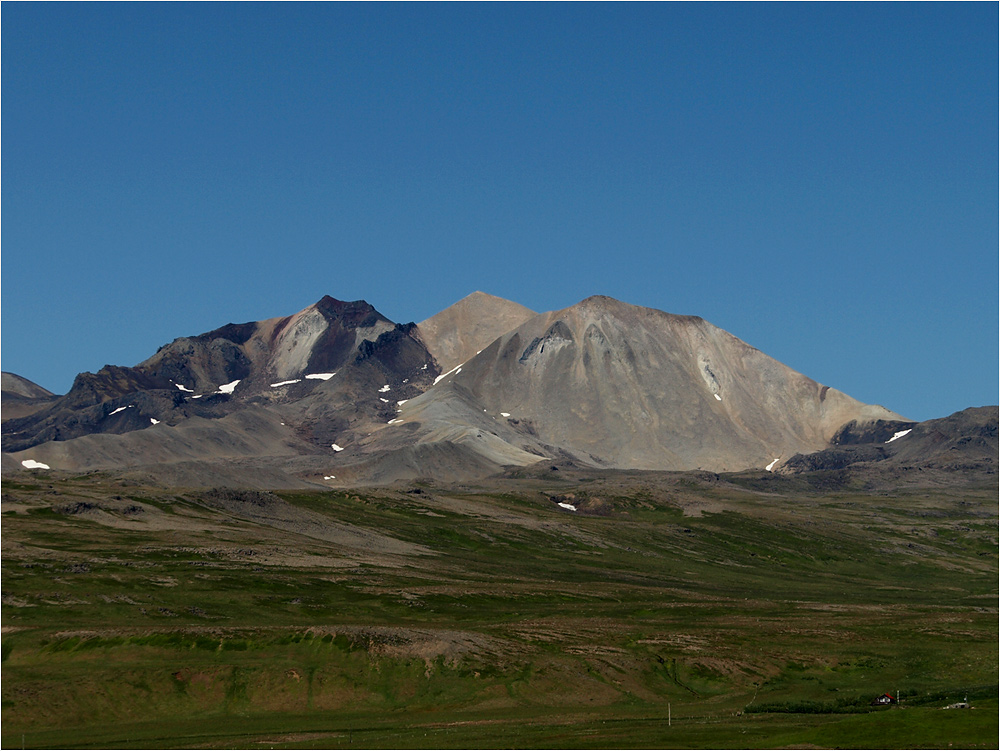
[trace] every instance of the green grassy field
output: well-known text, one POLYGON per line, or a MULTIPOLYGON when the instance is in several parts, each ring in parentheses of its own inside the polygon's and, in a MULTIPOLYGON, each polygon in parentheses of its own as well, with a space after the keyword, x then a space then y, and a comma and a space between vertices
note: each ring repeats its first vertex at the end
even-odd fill
POLYGON ((887 495, 858 488, 823 492, 789 481, 632 473, 608 478, 528 478, 475 487, 264 494, 169 490, 101 477, 20 476, 3 482, 3 747, 417 747, 744 748, 803 747, 996 748, 998 734, 997 487, 919 488, 887 495), (900 692, 902 705, 874 710, 871 699, 900 692), (967 697, 974 709, 942 709, 967 697))

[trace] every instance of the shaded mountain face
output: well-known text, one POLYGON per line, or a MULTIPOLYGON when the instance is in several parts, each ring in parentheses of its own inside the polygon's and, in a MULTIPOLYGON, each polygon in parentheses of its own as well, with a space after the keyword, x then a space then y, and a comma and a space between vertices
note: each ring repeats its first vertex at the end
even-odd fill
POLYGON ((866 405, 794 371, 704 320, 628 305, 607 297, 593 297, 564 310, 539 315, 501 337, 418 399, 404 406, 399 419, 422 423, 418 435, 434 440, 445 434, 457 440, 473 440, 468 426, 474 426, 475 438, 500 460, 515 450, 533 454, 568 456, 592 465, 625 468, 731 471, 751 467, 765 467, 799 452, 822 450, 845 422, 903 419, 883 407, 866 405))
MULTIPOLYGON (((123 434, 161 424, 176 425, 190 418, 219 419, 251 404, 275 405, 302 401, 307 412, 314 392, 325 393, 328 410, 354 402, 351 387, 340 387, 342 380, 357 386, 358 379, 381 385, 412 383, 409 391, 413 396, 437 374, 432 358, 414 335, 414 325, 395 325, 364 301, 344 302, 326 297, 293 316, 240 324, 230 324, 198 336, 178 338, 135 367, 106 366, 96 373, 81 373, 67 394, 35 414, 3 424, 4 451, 18 451, 49 441, 65 441, 98 433, 123 434)), ((313 421, 307 421, 306 436, 311 435, 313 421)))
POLYGON ((79 376, 70 392, 34 414, 3 423, 5 467, 38 461, 57 469, 138 468, 176 484, 211 484, 211 477, 250 486, 269 483, 336 485, 390 482, 427 475, 443 481, 465 480, 544 461, 556 466, 666 470, 732 471, 792 465, 791 458, 829 449, 864 450, 914 424, 880 406, 867 405, 796 372, 698 317, 673 315, 596 296, 564 310, 540 314, 482 293, 475 293, 418 325, 392 323, 365 302, 341 302, 328 297, 292 316, 223 327, 199 336, 177 339, 134 368, 110 366, 79 376))
POLYGON ((792 457, 778 470, 785 474, 819 471, 848 470, 853 473, 881 475, 911 468, 997 475, 997 458, 1000 447, 998 439, 998 407, 990 406, 967 409, 946 417, 917 423, 911 422, 881 421, 869 425, 847 424, 838 433, 832 447, 809 454, 799 454, 792 457))

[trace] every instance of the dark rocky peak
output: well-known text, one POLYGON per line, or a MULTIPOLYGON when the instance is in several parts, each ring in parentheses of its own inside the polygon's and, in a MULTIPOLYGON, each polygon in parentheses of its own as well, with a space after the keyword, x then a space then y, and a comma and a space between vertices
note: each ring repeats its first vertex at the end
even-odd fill
POLYGON ((831 439, 831 444, 835 446, 840 445, 885 444, 895 435, 900 432, 914 427, 918 423, 905 421, 885 420, 864 421, 852 420, 844 425, 831 439))
POLYGON ((237 324, 231 323, 209 332, 193 337, 196 341, 211 341, 217 339, 223 339, 238 345, 245 344, 253 335, 257 330, 258 326, 258 322, 249 322, 247 323, 237 324))
POLYGON ((60 401, 60 406, 71 409, 100 403, 107 400, 139 391, 174 388, 169 380, 155 374, 149 374, 138 369, 111 365, 106 365, 96 373, 84 372, 77 375, 69 392, 60 401))
POLYGON ((391 322, 371 305, 363 300, 347 302, 338 300, 328 295, 320 299, 314 306, 326 319, 332 321, 337 320, 346 328, 359 328, 372 326, 378 322, 391 322))

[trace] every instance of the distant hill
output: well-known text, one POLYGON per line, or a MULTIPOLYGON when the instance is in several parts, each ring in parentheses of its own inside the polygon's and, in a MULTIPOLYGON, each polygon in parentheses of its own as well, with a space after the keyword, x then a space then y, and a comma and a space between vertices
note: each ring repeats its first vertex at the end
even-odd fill
POLYGON ((419 336, 443 372, 449 371, 470 359, 497 338, 517 327, 536 315, 533 311, 519 304, 477 291, 417 325, 419 336))
MULTIPOLYGON (((863 452, 913 423, 885 408, 865 404, 795 371, 700 318, 674 315, 597 296, 560 311, 537 314, 518 304, 478 291, 419 324, 395 324, 365 301, 346 302, 327 297, 287 317, 224 326, 200 335, 178 338, 135 367, 106 366, 96 373, 80 373, 68 394, 31 397, 34 410, 3 422, 4 467, 39 461, 55 470, 138 469, 180 484, 339 485, 392 482, 424 476, 447 480, 471 479, 542 461, 598 468, 731 471, 768 468, 791 472, 834 451, 863 452)), ((29 382, 4 373, 4 411, 7 418, 7 388, 34 393, 29 382)), ((904 461, 903 439, 896 439, 892 451, 904 461)))
POLYGON ((47 399, 55 396, 52 392, 29 380, 13 373, 3 372, 0 375, 0 390, 4 399, 8 398, 47 399))
POLYGON ((21 376, 3 371, 0 375, 0 403, 2 411, 2 420, 24 417, 39 411, 57 397, 53 393, 41 386, 21 376))
POLYGON ((846 425, 835 438, 835 445, 814 453, 794 455, 778 470, 785 474, 820 471, 845 470, 854 475, 868 475, 876 478, 916 470, 944 473, 971 472, 995 476, 997 472, 998 440, 998 406, 967 409, 946 417, 920 422, 885 422, 861 429, 854 423, 846 425))

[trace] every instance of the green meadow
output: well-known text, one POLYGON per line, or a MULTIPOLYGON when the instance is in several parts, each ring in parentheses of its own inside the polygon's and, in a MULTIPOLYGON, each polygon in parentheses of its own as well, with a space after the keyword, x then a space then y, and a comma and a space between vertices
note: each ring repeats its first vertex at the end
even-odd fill
POLYGON ((25 475, 3 481, 2 740, 4 748, 380 748, 803 748, 995 748, 998 735, 997 490, 994 486, 920 487, 889 493, 857 487, 828 489, 774 477, 625 473, 610 477, 504 479, 478 486, 253 493, 168 489, 110 477, 25 475), (885 692, 902 700, 889 708, 871 706, 885 692))

